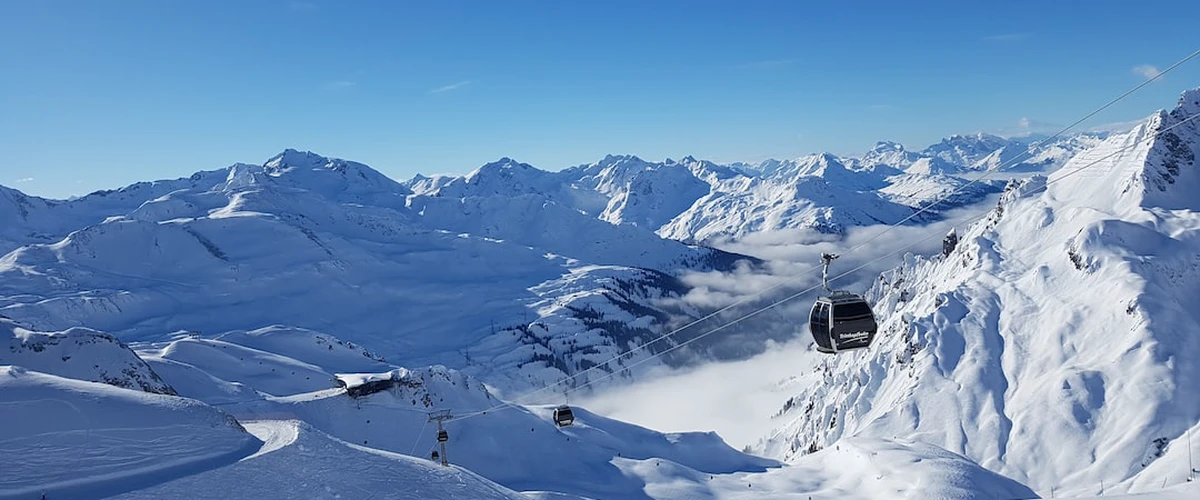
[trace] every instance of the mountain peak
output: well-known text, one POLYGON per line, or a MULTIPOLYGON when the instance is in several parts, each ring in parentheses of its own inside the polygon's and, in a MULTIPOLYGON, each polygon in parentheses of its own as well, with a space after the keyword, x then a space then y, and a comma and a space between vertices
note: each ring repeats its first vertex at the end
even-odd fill
POLYGON ((301 151, 289 148, 267 160, 263 166, 269 169, 280 169, 290 167, 307 167, 331 164, 330 159, 309 151, 301 151))
POLYGON ((899 143, 888 141, 878 141, 870 151, 872 153, 878 153, 901 152, 905 151, 904 146, 899 143))
POLYGON ((411 193, 409 189, 383 174, 364 164, 337 158, 326 157, 310 151, 302 151, 289 148, 267 160, 262 166, 238 164, 231 167, 226 182, 226 187, 236 189, 268 182, 318 193, 334 199, 394 207, 399 199, 411 193))
POLYGON ((1190 116, 1193 115, 1200 114, 1200 88, 1185 90, 1181 95, 1177 104, 1177 112, 1185 113, 1190 116))
POLYGON ((598 163, 603 164, 610 164, 627 161, 638 162, 645 162, 641 158, 635 155, 628 154, 622 155, 606 154, 604 158, 598 163))
POLYGON ((535 169, 535 167, 525 163, 520 162, 509 157, 503 157, 495 161, 490 162, 480 167, 476 172, 485 170, 504 169, 513 169, 528 170, 535 169))

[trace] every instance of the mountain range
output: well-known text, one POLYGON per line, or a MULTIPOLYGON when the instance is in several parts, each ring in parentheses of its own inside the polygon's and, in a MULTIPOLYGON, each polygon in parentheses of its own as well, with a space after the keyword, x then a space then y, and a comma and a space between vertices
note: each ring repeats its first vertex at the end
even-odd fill
POLYGON ((1200 400, 1189 384, 1200 370, 1188 353, 1200 352, 1194 297, 1200 282, 1199 127, 1200 89, 1126 133, 1007 139, 983 134, 954 136, 918 152, 886 142, 855 158, 821 153, 795 159, 722 165, 690 157, 656 162, 621 155, 551 173, 505 157, 462 176, 418 176, 400 183, 360 163, 289 149, 261 164, 238 164, 180 179, 140 183, 69 200, 48 200, 0 186, 0 323, 0 412, 0 451, 20 459, 0 471, 0 497, 216 498, 286 492, 318 498, 387 494, 399 483, 430 498, 675 498, 803 495, 818 498, 1007 498, 1149 490, 1182 482, 1188 432, 1200 430, 1200 400), (917 227, 984 201, 991 208, 940 255, 905 255, 896 267, 868 281, 882 331, 871 350, 798 360, 797 375, 778 383, 791 392, 759 444, 739 453, 713 433, 660 433, 575 408, 578 424, 560 429, 552 423, 552 406, 515 404, 521 395, 566 380, 540 401, 567 400, 566 389, 632 380, 632 364, 690 366, 727 354, 746 358, 776 341, 796 341, 798 319, 776 310, 742 323, 715 339, 660 357, 732 316, 723 314, 653 343, 659 336, 714 313, 718 305, 694 300, 695 275, 739 276, 772 263, 716 248, 751 235, 794 229, 841 242, 855 228, 902 222, 917 227), (424 459, 438 447, 432 425, 450 432, 448 469, 424 459), (456 417, 431 424, 439 409, 456 417))

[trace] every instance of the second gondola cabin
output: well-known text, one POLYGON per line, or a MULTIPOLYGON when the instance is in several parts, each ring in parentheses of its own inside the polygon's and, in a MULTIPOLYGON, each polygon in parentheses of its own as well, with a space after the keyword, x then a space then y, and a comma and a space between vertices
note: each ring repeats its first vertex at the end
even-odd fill
POLYGON ((810 313, 810 330, 819 352, 828 353, 865 348, 870 346, 877 332, 878 327, 872 310, 866 300, 854 293, 839 291, 834 291, 825 296, 819 297, 814 304, 810 313))
POLYGON ((553 419, 558 427, 563 427, 572 425, 574 422, 574 418, 573 413, 570 407, 566 405, 561 405, 556 407, 553 413, 553 419))

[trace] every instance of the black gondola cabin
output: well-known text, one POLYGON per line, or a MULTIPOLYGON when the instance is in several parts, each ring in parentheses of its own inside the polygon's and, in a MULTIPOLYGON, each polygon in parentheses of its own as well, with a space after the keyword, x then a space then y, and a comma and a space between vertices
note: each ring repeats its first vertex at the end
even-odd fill
POLYGON ((872 310, 867 302, 860 295, 849 292, 833 290, 829 288, 829 266, 838 255, 824 253, 823 257, 822 286, 828 295, 819 297, 810 311, 809 327, 819 352, 836 354, 840 351, 865 348, 870 346, 877 332, 878 326, 872 310))
POLYGON ((574 421, 573 413, 570 407, 566 405, 556 407, 553 413, 553 419, 558 427, 563 427, 572 425, 574 421))
POLYGON ((818 297, 810 313, 810 330, 819 352, 828 353, 836 353, 840 351, 865 348, 870 346, 877 332, 878 327, 869 304, 859 295, 847 292, 833 292, 826 296, 818 297))

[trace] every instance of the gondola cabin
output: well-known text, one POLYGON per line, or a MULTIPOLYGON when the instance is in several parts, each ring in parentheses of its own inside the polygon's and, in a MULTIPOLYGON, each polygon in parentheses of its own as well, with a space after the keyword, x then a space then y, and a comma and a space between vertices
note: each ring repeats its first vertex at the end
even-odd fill
POLYGON ((556 407, 553 413, 553 418, 557 426, 560 427, 571 426, 574 422, 574 418, 573 413, 570 407, 566 405, 556 407))
POLYGON ((439 443, 443 443, 448 441, 448 435, 447 431, 443 430, 439 430, 437 434, 437 440, 439 443))
POLYGON ((836 353, 841 351, 865 348, 870 346, 877 332, 878 327, 872 310, 869 305, 861 296, 850 292, 834 291, 827 296, 819 297, 812 307, 809 326, 818 351, 824 353, 836 353))

